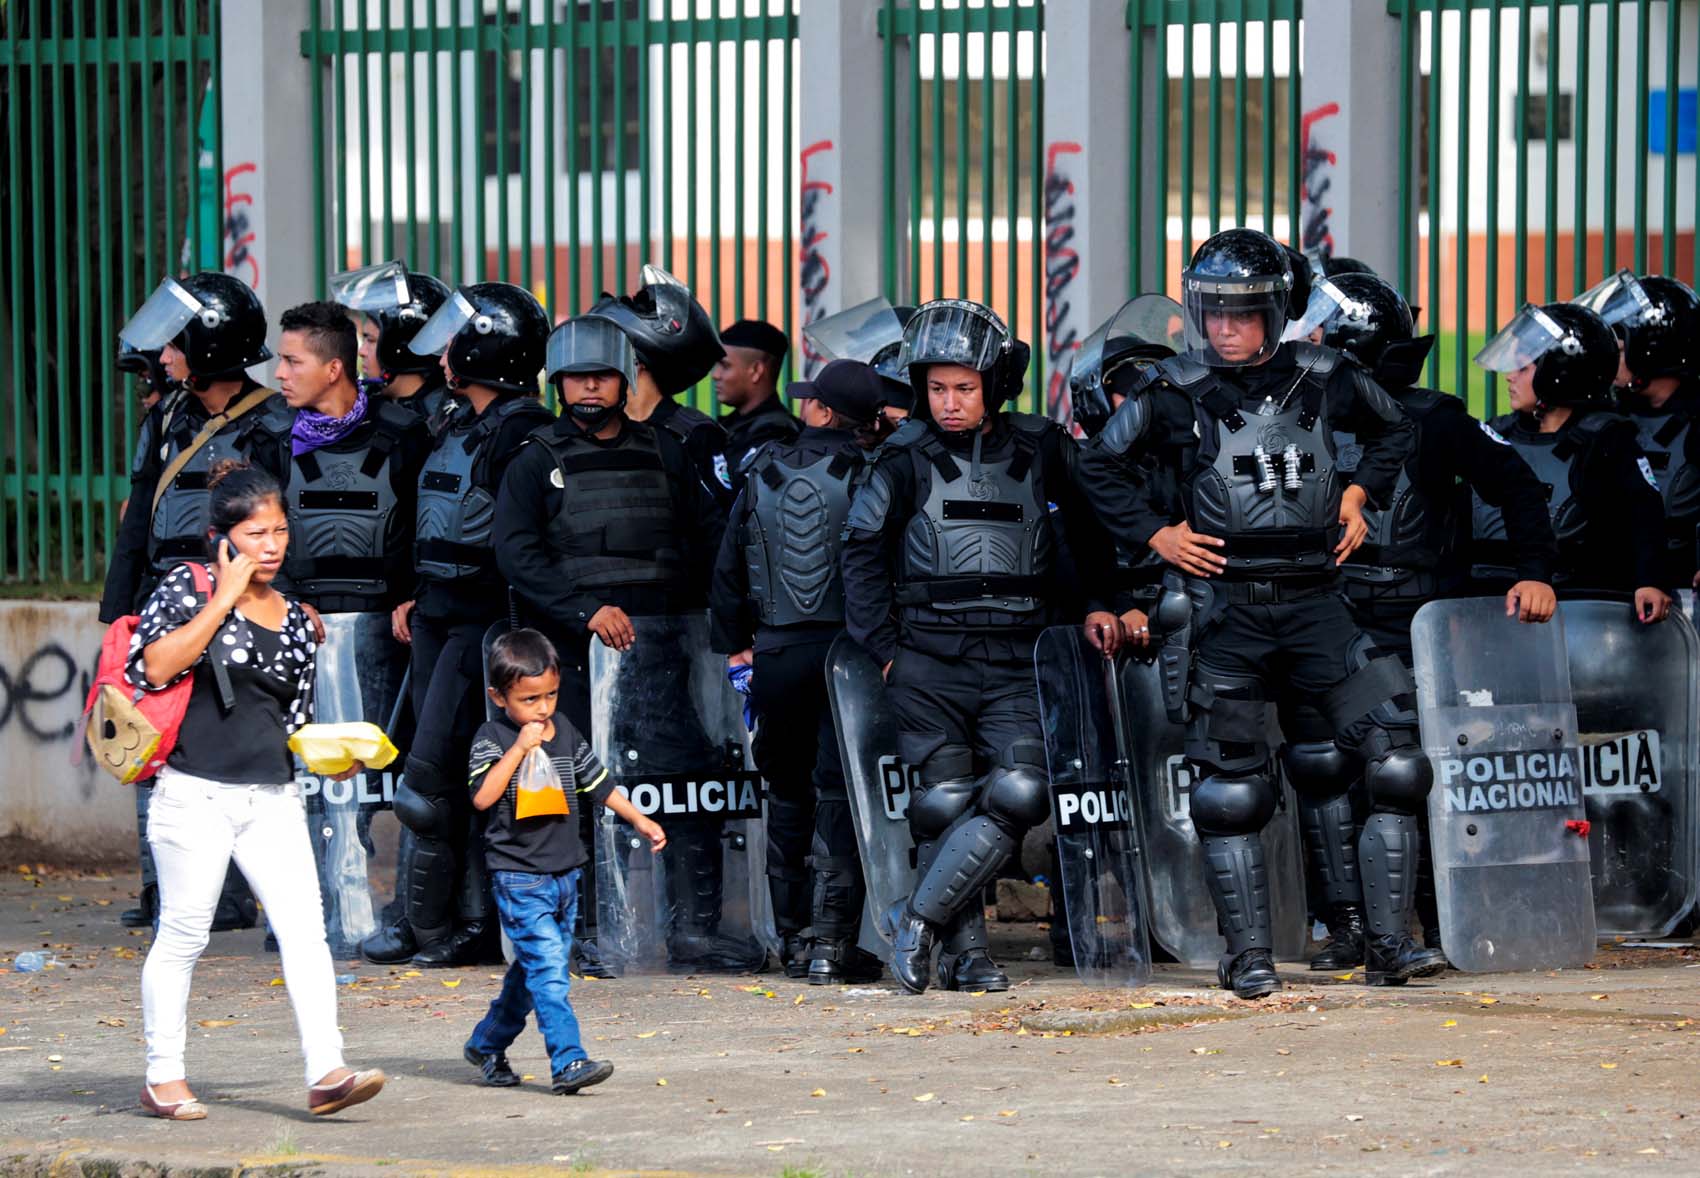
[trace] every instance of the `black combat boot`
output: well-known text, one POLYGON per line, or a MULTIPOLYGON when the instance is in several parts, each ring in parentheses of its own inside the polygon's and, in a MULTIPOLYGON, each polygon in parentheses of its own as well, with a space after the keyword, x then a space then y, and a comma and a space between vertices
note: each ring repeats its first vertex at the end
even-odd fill
POLYGON ((412 958, 412 964, 424 968, 448 968, 493 963, 491 945, 495 940, 494 960, 500 960, 499 940, 496 936, 496 927, 480 920, 458 926, 447 936, 419 950, 412 958))
POLYGON ((1334 904, 1327 913, 1326 922, 1330 935, 1328 940, 1309 964, 1309 969, 1318 972, 1333 972, 1353 969, 1365 963, 1363 911, 1357 903, 1334 904))
POLYGON ((1402 985, 1411 979, 1436 976, 1447 969, 1447 961, 1442 951, 1421 946, 1408 932, 1388 935, 1371 934, 1366 940, 1366 983, 1371 986, 1402 985))
POLYGON ((1219 985, 1223 988, 1232 990, 1236 997, 1245 1000, 1257 1000, 1280 989, 1282 985, 1276 971, 1271 952, 1267 949, 1255 947, 1246 950, 1231 958, 1224 957, 1218 968, 1219 985))
POLYGON ((398 964, 412 958, 419 950, 412 928, 404 916, 388 926, 381 928, 360 944, 360 952, 367 961, 383 965, 398 964))
POLYGON ((895 902, 878 917, 881 931, 892 945, 891 972, 898 982, 912 994, 924 993, 929 985, 935 941, 935 931, 932 925, 915 913, 906 899, 895 902))
POLYGON ((1366 941, 1366 983, 1371 986, 1402 985, 1413 978, 1436 976, 1447 968, 1444 953, 1419 945, 1409 932, 1415 901, 1420 841, 1415 816, 1378 812, 1365 821, 1359 853, 1363 874, 1368 934, 1366 941))
POLYGON ((866 985, 880 980, 884 973, 884 966, 880 959, 856 945, 854 938, 818 938, 812 943, 807 968, 807 982, 812 985, 866 985))
POLYGON ((937 974, 938 984, 942 989, 969 992, 988 991, 999 992, 1009 990, 1011 983, 1009 977, 989 956, 983 909, 976 897, 967 908, 959 912, 943 936, 937 974))

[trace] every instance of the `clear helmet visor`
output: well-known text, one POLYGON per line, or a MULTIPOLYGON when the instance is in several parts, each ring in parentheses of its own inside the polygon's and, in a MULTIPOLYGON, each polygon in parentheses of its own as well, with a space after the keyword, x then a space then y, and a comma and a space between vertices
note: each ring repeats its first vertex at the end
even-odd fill
POLYGON ((458 288, 444 302, 408 343, 409 351, 424 356, 440 355, 462 328, 475 319, 478 313, 476 308, 458 288))
POLYGON ((883 350, 902 341, 903 327, 891 304, 883 297, 876 297, 855 306, 817 320, 803 327, 803 333, 812 350, 825 360, 844 359, 869 362, 883 350))
POLYGON ((161 348, 173 341, 188 323, 198 315, 209 314, 217 321, 217 313, 207 308, 174 278, 166 277, 119 331, 120 340, 139 350, 149 350, 161 348))
POLYGON ((557 326, 549 336, 546 353, 546 376, 551 382, 561 375, 606 372, 619 373, 629 390, 636 382, 636 358, 629 339, 616 325, 605 319, 586 316, 568 320, 557 326))
POLYGON ((1536 362, 1549 351, 1562 346, 1578 355, 1582 349, 1581 343, 1541 309, 1533 305, 1525 305, 1518 315, 1492 338, 1475 357, 1475 363, 1486 370, 1503 373, 1515 372, 1536 362))
POLYGON ((1595 312, 1611 327, 1641 324, 1650 312, 1655 311, 1655 304, 1636 275, 1628 269, 1622 269, 1572 301, 1595 312))
POLYGON ((912 365, 949 364, 986 372, 1009 350, 1011 343, 1007 328, 990 308, 964 300, 936 300, 920 308, 905 329, 898 362, 905 371, 912 365))
POLYGON ((1087 337, 1071 356, 1066 378, 1072 390, 1079 394, 1103 379, 1103 366, 1105 353, 1142 345, 1164 346, 1179 354, 1184 345, 1183 315, 1181 305, 1163 295, 1145 294, 1131 299, 1087 337))
POLYGON ((1183 275, 1183 305, 1185 324, 1185 352, 1210 367, 1237 367, 1255 365, 1267 359, 1279 345, 1287 323, 1286 308, 1289 291, 1286 276, 1221 279, 1183 275))
POLYGON ((1310 297, 1305 312, 1300 318, 1289 323, 1283 335, 1283 341, 1307 340, 1318 329, 1325 329, 1339 318, 1361 317, 1367 315, 1367 308, 1352 299, 1325 277, 1313 278, 1310 297))
POLYGON ((330 300, 354 311, 368 313, 395 309, 412 301, 407 272, 400 261, 389 261, 333 275, 329 281, 330 300))

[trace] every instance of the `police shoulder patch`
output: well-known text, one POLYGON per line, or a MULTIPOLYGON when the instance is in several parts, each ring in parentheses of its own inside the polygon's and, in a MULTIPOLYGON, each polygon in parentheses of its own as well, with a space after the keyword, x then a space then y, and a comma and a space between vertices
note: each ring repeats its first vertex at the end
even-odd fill
POLYGON ((1509 445, 1510 443, 1496 430, 1488 423, 1484 421, 1478 423, 1482 432, 1492 441, 1501 445, 1509 445))
POLYGON ((725 489, 730 489, 732 485, 727 458, 723 453, 715 453, 713 457, 713 468, 716 479, 725 489))
POLYGON ((1660 489, 1659 484, 1649 461, 1645 456, 1636 459, 1637 464, 1642 476, 1649 486, 1656 491, 1660 489))

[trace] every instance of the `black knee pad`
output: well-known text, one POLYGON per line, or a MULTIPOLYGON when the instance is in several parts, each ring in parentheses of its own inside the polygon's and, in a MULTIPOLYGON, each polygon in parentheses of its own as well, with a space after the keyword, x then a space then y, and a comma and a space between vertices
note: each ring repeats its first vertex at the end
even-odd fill
POLYGON ((1414 815, 1424 811, 1433 779, 1432 764, 1421 749, 1409 746, 1393 748, 1366 764, 1364 782, 1375 811, 1414 815))
POLYGON ((911 831, 918 842, 940 838, 956 820, 971 809, 979 785, 977 781, 966 777, 939 781, 921 788, 911 800, 908 815, 911 831))
POLYGON ((988 777, 979 797, 979 809, 1012 833, 1022 833, 1043 822, 1049 813, 1048 784, 1043 773, 1026 764, 1012 767, 994 769, 988 777))
POLYGON ((1356 760, 1330 740, 1321 742, 1288 742, 1281 747, 1279 756, 1288 779, 1300 795, 1311 798, 1326 799, 1345 793, 1362 769, 1356 760))
POLYGON ((454 808, 447 796, 421 793, 405 777, 393 796, 393 808, 397 819, 405 826, 419 836, 446 842, 455 838, 454 808))
POLYGON ((1198 833, 1227 836, 1252 834, 1261 830, 1275 814, 1277 800, 1275 784, 1269 774, 1232 775, 1213 773, 1202 778, 1192 791, 1190 802, 1192 820, 1198 833))

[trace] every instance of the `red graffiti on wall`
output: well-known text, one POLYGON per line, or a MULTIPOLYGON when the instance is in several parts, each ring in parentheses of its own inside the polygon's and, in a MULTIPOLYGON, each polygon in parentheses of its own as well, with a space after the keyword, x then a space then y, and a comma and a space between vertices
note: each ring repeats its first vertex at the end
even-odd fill
POLYGON ((1316 124, 1341 114, 1338 102, 1330 102, 1306 112, 1300 118, 1300 153, 1302 177, 1301 249, 1324 258, 1331 257, 1336 249, 1331 224, 1333 206, 1324 203, 1332 186, 1331 172, 1338 164, 1337 154, 1316 143, 1312 133, 1316 124))
POLYGON ((257 163, 251 161, 238 164, 224 172, 224 227, 225 251, 223 267, 226 272, 240 275, 242 267, 249 269, 245 279, 251 287, 259 288, 260 268, 256 250, 257 234, 253 227, 251 214, 254 198, 251 192, 236 190, 237 177, 258 173, 257 163))
POLYGON ((1066 141, 1051 144, 1047 149, 1045 183, 1045 309, 1046 351, 1048 363, 1047 412, 1054 420, 1068 421, 1071 409, 1062 357, 1080 346, 1068 293, 1080 270, 1080 255, 1072 243, 1075 236, 1075 186, 1067 171, 1059 165, 1060 157, 1079 154, 1082 149, 1078 142, 1066 141))
MULTIPOLYGON (((817 218, 822 200, 835 191, 831 181, 810 178, 809 163, 816 154, 833 152, 832 140, 820 140, 803 148, 800 153, 800 237, 799 280, 804 326, 826 315, 824 297, 831 281, 831 263, 819 246, 830 236, 820 225, 817 218)), ((806 376, 824 359, 813 351, 804 335, 803 351, 806 376)))

